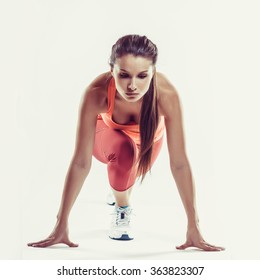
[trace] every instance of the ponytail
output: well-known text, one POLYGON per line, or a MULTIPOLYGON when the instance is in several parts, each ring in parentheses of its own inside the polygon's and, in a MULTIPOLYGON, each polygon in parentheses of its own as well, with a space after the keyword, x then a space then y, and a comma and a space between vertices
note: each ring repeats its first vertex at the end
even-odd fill
POLYGON ((155 73, 151 81, 150 86, 147 92, 144 96, 142 105, 141 109, 140 124, 140 133, 141 141, 140 152, 138 160, 137 175, 141 177, 141 183, 144 179, 146 174, 151 168, 151 159, 152 155, 154 138, 156 130, 158 126, 159 121, 156 86, 156 75, 155 73))

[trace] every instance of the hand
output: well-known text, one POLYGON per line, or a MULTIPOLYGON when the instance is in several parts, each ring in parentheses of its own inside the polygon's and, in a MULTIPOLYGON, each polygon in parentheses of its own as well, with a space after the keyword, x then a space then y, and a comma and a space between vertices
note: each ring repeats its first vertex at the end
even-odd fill
POLYGON ((176 246, 176 249, 183 250, 189 247, 196 247, 202 250, 207 251, 221 251, 226 249, 223 247, 212 245, 206 242, 203 238, 197 226, 193 228, 189 228, 186 235, 186 242, 183 244, 179 246, 176 246))
POLYGON ((28 243, 27 245, 31 247, 41 247, 41 248, 50 246, 61 243, 64 244, 68 245, 70 247, 78 247, 78 244, 76 244, 70 241, 68 235, 68 227, 63 225, 60 225, 58 221, 52 233, 46 239, 36 242, 28 243))

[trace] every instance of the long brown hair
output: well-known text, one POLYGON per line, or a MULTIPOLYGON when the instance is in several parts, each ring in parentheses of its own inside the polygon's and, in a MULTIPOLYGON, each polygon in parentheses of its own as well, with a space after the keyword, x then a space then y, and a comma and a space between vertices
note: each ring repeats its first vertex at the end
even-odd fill
MULTIPOLYGON (((138 160, 137 175, 141 177, 142 182, 146 174, 151 168, 151 159, 153 148, 154 138, 156 130, 158 126, 159 119, 158 110, 156 88, 156 75, 155 73, 152 79, 148 90, 144 96, 141 109, 140 120, 140 136, 141 140, 140 151, 138 160)), ((132 35, 126 35, 126 36, 119 38, 117 42, 113 45, 109 64, 113 69, 116 59, 121 57, 127 54, 131 54, 135 56, 139 56, 147 58, 151 60, 154 66, 157 60, 158 52, 156 45, 150 40, 146 36, 132 35)))

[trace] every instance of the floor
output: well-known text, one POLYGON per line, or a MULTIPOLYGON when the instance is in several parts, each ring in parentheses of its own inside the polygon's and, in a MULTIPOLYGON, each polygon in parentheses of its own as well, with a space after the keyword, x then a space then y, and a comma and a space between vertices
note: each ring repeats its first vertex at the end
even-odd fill
MULTIPOLYGON (((70 237, 72 241, 79 244, 79 248, 69 248, 62 245, 58 245, 44 249, 27 247, 26 243, 30 241, 40 240, 51 231, 55 222, 54 215, 56 209, 53 205, 57 204, 52 197, 48 202, 48 207, 45 207, 45 214, 39 211, 43 204, 42 200, 28 200, 25 207, 23 225, 23 244, 21 256, 22 259, 53 259, 122 260, 132 259, 141 260, 157 259, 164 260, 176 259, 181 260, 206 259, 211 260, 232 258, 231 249, 228 245, 227 250, 223 252, 205 252, 195 249, 191 249, 184 251, 179 251, 175 249, 175 245, 179 245, 185 240, 185 217, 183 209, 175 187, 160 186, 164 192, 158 192, 159 185, 157 186, 154 173, 148 177, 143 185, 137 185, 133 191, 131 203, 134 210, 132 225, 135 235, 135 239, 131 241, 115 241, 110 239, 107 234, 112 216, 113 206, 106 205, 106 197, 110 189, 104 183, 104 179, 99 181, 95 179, 96 186, 95 187, 91 178, 102 178, 102 176, 95 177, 95 173, 86 183, 73 209, 70 219, 70 237), (40 213, 37 220, 35 218, 35 212, 40 213), (149 200, 147 195, 149 192, 149 200)), ((217 235, 215 231, 217 226, 211 225, 206 232, 210 239, 219 245, 227 246, 228 240, 224 240, 222 233, 217 235)))
MULTIPOLYGON (((132 226, 136 238, 132 241, 123 242, 111 240, 108 236, 108 232, 113 207, 106 205, 106 197, 109 191, 105 167, 96 161, 93 161, 92 169, 72 210, 69 224, 71 241, 79 244, 79 248, 70 248, 60 245, 42 249, 27 247, 26 243, 40 240, 48 236, 52 230, 55 223, 62 187, 57 187, 57 176, 50 178, 41 178, 35 175, 35 181, 28 181, 20 191, 20 195, 13 196, 12 189, 8 190, 9 196, 6 196, 5 206, 1 212, 3 229, 1 233, 3 243, 1 249, 0 259, 37 260, 166 260, 243 260, 260 259, 260 245, 257 241, 260 233, 260 227, 258 221, 258 196, 251 196, 250 201, 245 198, 246 189, 238 185, 231 188, 228 184, 224 182, 216 187, 209 171, 203 176, 198 176, 197 183, 197 202, 200 219, 200 227, 205 240, 216 245, 224 246, 226 250, 222 252, 205 252, 195 249, 180 251, 176 250, 174 246, 182 244, 185 240, 186 228, 186 216, 178 192, 167 165, 167 157, 160 156, 155 164, 151 174, 147 177, 142 185, 137 184, 132 193, 131 204, 134 211, 132 226), (234 188, 236 188, 236 196, 234 196, 234 188), (16 201, 16 209, 12 206, 16 201)), ((62 174, 59 180, 63 180, 62 174)))

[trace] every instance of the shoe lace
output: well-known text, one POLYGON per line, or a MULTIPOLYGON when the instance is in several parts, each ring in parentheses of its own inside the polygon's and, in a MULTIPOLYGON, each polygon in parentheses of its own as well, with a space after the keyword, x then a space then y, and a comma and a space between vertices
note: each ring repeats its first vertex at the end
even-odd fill
POLYGON ((117 225, 118 226, 125 226, 129 224, 130 222, 130 218, 132 213, 132 209, 130 208, 125 209, 123 208, 117 207, 112 215, 116 215, 115 220, 114 218, 113 224, 117 225))

